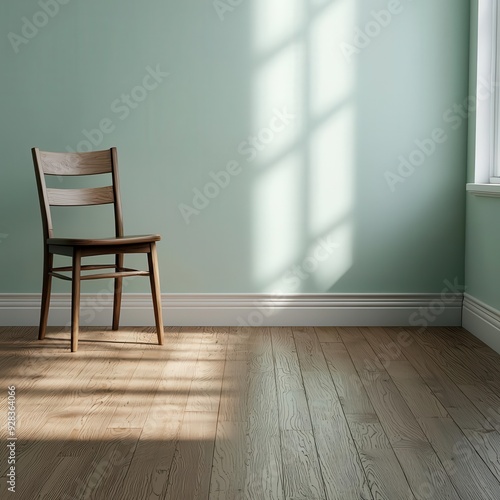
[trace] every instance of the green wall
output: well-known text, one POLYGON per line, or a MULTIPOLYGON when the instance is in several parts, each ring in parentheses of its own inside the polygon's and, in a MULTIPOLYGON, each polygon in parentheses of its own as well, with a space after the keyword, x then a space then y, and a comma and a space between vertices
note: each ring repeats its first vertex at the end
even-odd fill
MULTIPOLYGON (((467 197, 465 273, 466 279, 466 292, 494 308, 500 309, 500 295, 498 291, 498 284, 500 280, 500 233, 497 229, 500 212, 500 199, 476 196, 469 193, 467 197)), ((471 5, 471 61, 470 82, 471 94, 475 94, 476 82, 477 18, 477 0, 472 0, 471 5)), ((475 117, 472 113, 469 124, 468 182, 474 182, 475 124, 475 117)))
MULTIPOLYGON (((468 94, 469 0, 318 1, 292 0, 195 1, 69 0, 63 5, 47 0, 45 18, 40 2, 21 0, 0 5, 0 47, 2 91, 0 95, 0 293, 39 292, 41 281, 41 227, 30 149, 33 145, 47 150, 74 149, 91 134, 95 150, 118 146, 126 231, 131 234, 159 232, 164 236, 159 249, 163 292, 375 292, 402 293, 442 291, 444 279, 463 281, 467 125, 451 107, 468 94), (213 175, 227 168, 233 173, 217 176, 223 188, 211 184, 213 175), (195 195, 205 189, 212 197, 192 203, 195 195), (398 168, 404 157, 423 165, 398 168), (145 77, 156 68, 169 76, 145 77), (416 140, 428 154, 417 152, 416 140)), ((105 207, 57 213, 58 235, 110 235, 111 219, 105 207)), ((146 281, 131 280, 125 291, 148 291, 146 281)), ((474 209, 489 211, 492 201, 468 200, 474 209)), ((83 291, 97 291, 107 285, 91 283, 83 291)), ((478 272, 468 269, 471 291, 478 272)), ((68 291, 67 284, 57 282, 55 291, 68 291)), ((491 289, 477 294, 488 299, 491 289)))

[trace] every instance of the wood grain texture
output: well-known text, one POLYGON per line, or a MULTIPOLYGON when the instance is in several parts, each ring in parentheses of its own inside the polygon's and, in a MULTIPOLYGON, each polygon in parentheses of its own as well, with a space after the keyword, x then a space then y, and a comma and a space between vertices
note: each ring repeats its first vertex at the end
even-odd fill
MULTIPOLYGON (((320 342, 315 328, 166 328, 169 341, 161 349, 151 343, 155 328, 129 328, 123 331, 85 329, 77 354, 68 353, 69 328, 48 328, 44 341, 36 341, 37 328, 0 328, 0 380, 18 386, 18 497, 65 500, 72 498, 119 498, 124 500, 179 499, 248 499, 311 500, 322 499, 455 500, 500 498, 500 433, 486 422, 482 427, 478 406, 485 410, 496 402, 494 371, 481 392, 477 388, 484 375, 467 369, 455 376, 461 364, 494 363, 493 355, 461 330, 452 356, 446 352, 456 331, 439 329, 435 345, 431 335, 425 334, 425 344, 411 332, 408 339, 398 329, 338 328, 341 342, 320 342), (391 359, 379 358, 391 340, 402 348, 391 359), (451 417, 440 417, 444 407, 451 417), (462 361, 460 352, 468 350, 462 361)), ((0 498, 6 497, 6 448, 0 450, 0 498)), ((8 410, 4 398, 0 400, 0 411, 8 410)))
MULTIPOLYGON (((391 377, 383 367, 391 363, 382 364, 364 336, 357 331, 351 339, 347 330, 339 329, 342 338, 351 356, 384 431, 399 461, 414 495, 418 498, 427 498, 424 489, 428 481, 425 479, 432 471, 439 480, 433 487, 433 498, 450 500, 456 497, 456 493, 437 457, 421 428, 391 377)), ((368 330, 362 330, 366 334, 368 330)))
POLYGON ((414 445, 406 443, 406 446, 393 448, 399 461, 414 495, 418 500, 455 500, 465 498, 460 496, 451 481, 437 454, 430 444, 418 443, 414 445))
POLYGON ((428 330, 422 331, 412 331, 412 334, 430 357, 438 364, 439 364, 448 376, 453 379, 459 388, 482 414, 488 424, 494 428, 500 428, 500 393, 497 393, 487 382, 483 370, 482 363, 478 360, 471 362, 470 356, 462 356, 459 351, 442 340, 439 335, 433 336, 432 330, 428 330))
POLYGON ((387 364, 387 371, 415 417, 436 417, 440 418, 448 416, 448 413, 413 367, 409 361, 403 360, 397 360, 387 364))
POLYGON ((425 350, 409 333, 401 335, 400 330, 390 329, 386 329, 387 333, 401 348, 405 356, 422 378, 426 384, 452 417, 462 429, 494 429, 488 423, 484 415, 477 409, 437 362, 428 356, 425 350))
POLYGON ((166 497, 171 498, 207 499, 209 495, 214 446, 217 423, 217 412, 185 412, 169 476, 166 497))
POLYGON ((498 480, 500 480, 500 435, 499 431, 473 430, 466 429, 462 431, 474 448, 478 454, 489 468, 496 478, 498 480))
POLYGON ((279 412, 279 426, 281 431, 288 430, 312 430, 308 406, 303 386, 302 377, 294 340, 291 328, 271 328, 272 340, 279 412))
POLYGON ((367 479, 354 443, 334 384, 329 371, 320 343, 312 329, 292 328, 297 348, 304 384, 305 391, 311 416, 314 434, 327 498, 336 499, 367 499, 371 498, 367 479), (333 438, 334 448, 330 443, 333 438))
POLYGON ((97 151, 81 153, 65 153, 40 151, 40 164, 45 175, 54 175, 73 176, 111 173, 112 169, 111 156, 109 149, 104 151, 97 151))
POLYGON ((337 390, 338 395, 344 411, 345 415, 362 415, 368 418, 375 415, 375 411, 360 379, 357 371, 352 361, 347 349, 343 343, 325 343, 321 345, 331 375, 337 390))
POLYGON ((247 461, 248 439, 250 439, 247 433, 247 422, 235 421, 220 421, 218 422, 211 479, 210 491, 211 497, 217 498, 221 497, 221 492, 244 492, 248 474, 247 461))
POLYGON ((433 447, 442 462, 449 477, 462 497, 473 500, 491 500, 498 499, 498 482, 492 473, 478 455, 465 436, 450 418, 424 418, 419 420, 433 447))
POLYGON ((333 343, 341 342, 340 336, 336 327, 314 327, 314 330, 319 341, 322 342, 335 342, 333 343))
POLYGON ((349 333, 344 329, 339 329, 348 351, 359 374, 362 382, 373 406, 393 446, 399 443, 427 442, 421 429, 391 378, 381 364, 371 347, 362 334, 357 334, 356 338, 348 339, 349 333))
POLYGON ((285 499, 324 499, 325 495, 322 477, 316 451, 316 445, 312 431, 300 431, 289 430, 281 432, 284 487, 285 499))
POLYGON ((47 188, 48 203, 52 206, 89 206, 114 203, 114 195, 112 186, 106 186, 102 187, 73 189, 65 189, 47 188))
POLYGON ((284 498, 283 487, 283 468, 281 452, 281 444, 278 417, 278 410, 277 393, 272 350, 271 333, 268 328, 261 328, 258 333, 251 336, 251 347, 248 351, 249 373, 247 398, 247 431, 249 436, 247 452, 247 457, 249 465, 245 491, 248 498, 260 498, 279 499, 284 498))
POLYGON ((362 416, 357 419, 349 418, 349 426, 362 462, 374 500, 391 499, 411 500, 415 498, 407 481, 405 475, 385 433, 378 419, 372 422, 364 422, 362 416))

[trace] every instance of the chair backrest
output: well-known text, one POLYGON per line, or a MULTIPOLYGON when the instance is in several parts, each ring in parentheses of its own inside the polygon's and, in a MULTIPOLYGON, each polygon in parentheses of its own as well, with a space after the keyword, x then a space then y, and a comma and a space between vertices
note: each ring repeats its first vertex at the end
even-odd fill
POLYGON ((119 183, 116 147, 108 150, 78 153, 64 153, 41 151, 37 148, 32 148, 32 152, 41 210, 44 235, 44 241, 53 236, 53 229, 51 213, 51 206, 86 206, 108 204, 114 204, 115 231, 117 237, 123 236, 123 224, 119 183), (64 189, 46 188, 45 175, 56 176, 78 176, 97 175, 100 174, 112 174, 112 186, 77 189, 64 189))

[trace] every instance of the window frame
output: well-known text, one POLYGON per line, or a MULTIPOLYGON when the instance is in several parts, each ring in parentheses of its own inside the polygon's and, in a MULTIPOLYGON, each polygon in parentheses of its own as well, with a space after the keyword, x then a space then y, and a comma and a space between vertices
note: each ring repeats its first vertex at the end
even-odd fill
POLYGON ((500 81, 500 10, 497 6, 497 0, 478 0, 478 16, 476 29, 477 37, 477 60, 476 89, 475 97, 476 101, 476 120, 474 170, 474 181, 467 184, 466 189, 474 194, 485 196, 500 196, 500 94, 497 88, 496 82, 500 81))

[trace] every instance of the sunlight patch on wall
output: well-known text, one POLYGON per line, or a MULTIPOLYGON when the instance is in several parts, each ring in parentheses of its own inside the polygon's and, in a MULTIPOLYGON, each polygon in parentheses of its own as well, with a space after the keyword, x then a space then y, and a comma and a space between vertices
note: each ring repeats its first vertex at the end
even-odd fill
POLYGON ((319 262, 318 269, 311 275, 317 288, 326 291, 335 283, 350 269, 353 264, 353 241, 354 231, 352 218, 351 220, 350 216, 347 220, 336 227, 319 240, 322 246, 326 251, 322 254, 326 257, 319 262))
POLYGON ((304 10, 306 3, 304 0, 253 0, 255 26, 254 33, 254 46, 257 54, 274 49, 287 42, 302 28, 304 15, 304 10))
POLYGON ((295 42, 288 45, 279 52, 259 63, 254 73, 252 113, 253 133, 258 136, 266 134, 265 129, 271 129, 274 134, 269 134, 269 140, 261 136, 259 153, 255 166, 267 165, 278 156, 292 147, 296 146, 303 128, 302 117, 299 112, 303 107, 303 46, 299 43, 295 42))
POLYGON ((299 181, 301 164, 296 154, 291 154, 278 163, 260 173, 255 182, 252 201, 254 218, 256 222, 253 244, 254 279, 260 283, 267 284, 282 272, 284 266, 293 261, 296 256, 296 250, 300 245, 300 236, 297 226, 300 207, 298 201, 302 195, 299 181))
POLYGON ((267 291, 301 292, 314 289, 327 291, 353 264, 353 230, 352 226, 353 194, 356 170, 354 151, 356 110, 353 102, 355 86, 355 63, 346 61, 339 44, 351 39, 356 20, 356 3, 351 0, 314 1, 310 0, 257 0, 254 6, 254 30, 255 64, 253 82, 252 119, 253 129, 257 131, 266 126, 275 109, 285 109, 295 116, 281 133, 275 133, 272 142, 261 151, 254 161, 252 256, 254 281, 260 289, 267 291), (333 249, 327 256, 321 248, 321 242, 333 249), (296 278, 297 267, 307 269, 296 278))
POLYGON ((328 4, 317 14, 312 18, 310 36, 311 53, 310 62, 310 103, 313 116, 320 116, 337 106, 344 100, 352 95, 355 76, 353 63, 349 65, 339 47, 343 41, 350 40, 354 24, 354 1, 336 0, 328 4))
POLYGON ((342 108, 332 115, 312 134, 310 145, 309 192, 309 219, 308 223, 311 236, 328 233, 331 227, 344 217, 351 213, 353 207, 354 171, 354 160, 353 156, 354 144, 354 112, 352 104, 342 108))

